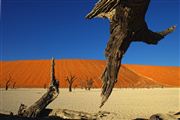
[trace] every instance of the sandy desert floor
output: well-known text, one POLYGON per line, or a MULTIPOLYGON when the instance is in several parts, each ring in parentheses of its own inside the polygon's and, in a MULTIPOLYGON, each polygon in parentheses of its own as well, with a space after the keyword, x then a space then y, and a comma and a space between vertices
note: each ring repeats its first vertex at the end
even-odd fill
MULTIPOLYGON (((138 118, 149 118, 152 114, 161 113, 174 113, 180 111, 180 88, 157 88, 149 89, 143 88, 145 89, 114 89, 111 96, 110 97, 106 104, 100 109, 99 107, 101 99, 100 95, 101 91, 100 89, 93 89, 90 91, 86 91, 83 89, 75 89, 72 93, 68 92, 68 89, 60 89, 60 93, 57 99, 54 100, 48 107, 48 108, 55 109, 57 108, 74 110, 78 111, 82 111, 92 113, 96 113, 99 111, 107 111, 113 113, 115 113, 115 117, 112 118, 116 119, 119 119, 126 120, 138 118)), ((10 89, 7 91, 1 88, 0 91, 0 111, 11 111, 15 113, 17 113, 18 108, 21 103, 23 103, 27 105, 31 105, 32 104, 43 95, 46 91, 45 89, 27 89, 23 88, 15 89, 10 89)))

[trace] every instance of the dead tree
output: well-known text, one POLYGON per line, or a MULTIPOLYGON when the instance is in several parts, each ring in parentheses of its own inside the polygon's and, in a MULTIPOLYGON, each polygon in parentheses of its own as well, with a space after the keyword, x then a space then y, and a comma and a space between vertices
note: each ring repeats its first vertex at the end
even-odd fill
POLYGON ((7 91, 10 85, 10 82, 12 81, 9 80, 5 82, 7 83, 6 84, 5 88, 7 91))
POLYGON ((12 88, 14 89, 16 84, 16 82, 13 82, 12 88))
POLYGON ((10 73, 9 76, 7 80, 6 81, 5 86, 5 90, 9 90, 8 89, 12 80, 12 77, 10 73))
POLYGON ((87 86, 87 90, 90 90, 93 86, 94 80, 93 82, 92 78, 88 79, 86 81, 87 86))
POLYGON ((101 107, 106 102, 111 93, 114 86, 117 81, 117 78, 121 64, 121 61, 123 56, 126 52, 130 45, 133 41, 138 42, 136 41, 144 42, 148 44, 157 44, 160 40, 173 31, 176 27, 177 26, 173 26, 163 31, 159 32, 154 32, 148 28, 147 24, 145 20, 145 15, 149 5, 150 1, 151 0, 99 0, 99 1, 95 6, 91 12, 85 17, 89 19, 96 17, 107 18, 108 18, 110 22, 110 36, 109 41, 105 50, 105 54, 107 61, 107 63, 104 71, 102 75, 102 79, 103 83, 102 88, 102 96, 101 107))
POLYGON ((77 79, 74 75, 70 74, 70 75, 66 77, 66 81, 68 82, 69 88, 69 92, 72 92, 72 86, 75 80, 77 79))
POLYGON ((50 103, 58 96, 59 92, 59 81, 55 79, 55 71, 54 67, 55 65, 54 58, 52 58, 51 69, 51 80, 50 85, 47 92, 37 101, 34 104, 27 108, 27 106, 23 104, 21 104, 19 108, 18 113, 19 116, 28 117, 35 117, 39 116, 39 115, 46 107, 49 103, 50 103))

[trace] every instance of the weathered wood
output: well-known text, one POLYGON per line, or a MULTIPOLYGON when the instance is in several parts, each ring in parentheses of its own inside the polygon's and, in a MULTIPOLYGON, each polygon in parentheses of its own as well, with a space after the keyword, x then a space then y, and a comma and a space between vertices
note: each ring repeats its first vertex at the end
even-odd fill
POLYGON ((105 55, 107 59, 107 63, 104 71, 102 75, 102 79, 103 83, 102 88, 102 98, 101 105, 100 107, 104 105, 110 95, 115 84, 117 80, 118 73, 121 65, 121 60, 126 52, 132 41, 139 41, 144 42, 150 44, 156 44, 163 38, 170 33, 175 30, 176 26, 173 26, 161 32, 154 32, 148 28, 148 27, 145 20, 145 15, 149 5, 150 1, 151 0, 100 0, 95 6, 91 12, 85 17, 89 19, 96 17, 108 18, 110 22, 110 36, 109 41, 105 50, 105 55))
POLYGON ((96 113, 90 113, 79 111, 70 110, 66 109, 55 109, 57 110, 52 110, 52 112, 50 112, 49 116, 57 116, 64 119, 71 119, 75 120, 73 119, 80 120, 99 120, 103 118, 107 118, 107 116, 111 114, 112 116, 112 114, 114 115, 115 113, 112 113, 104 111, 100 111, 96 113))
POLYGON ((2 114, 0 112, 0 120, 65 120, 59 117, 53 116, 46 116, 37 118, 27 117, 20 116, 16 115, 2 114))
POLYGON ((178 113, 174 114, 169 113, 165 114, 159 113, 160 114, 155 114, 150 116, 149 120, 179 120, 180 118, 178 115, 178 113))
POLYGON ((27 108, 27 106, 23 104, 20 105, 18 113, 19 116, 28 117, 38 117, 40 113, 44 110, 49 103, 50 103, 58 96, 59 92, 59 81, 55 79, 55 71, 54 67, 55 65, 54 58, 52 58, 51 69, 51 81, 48 91, 37 101, 32 105, 31 106, 27 108))
MULTIPOLYGON (((65 109, 46 109, 42 112, 44 112, 42 116, 35 119, 42 120, 47 120, 45 119, 50 120, 103 120, 108 119, 108 120, 113 118, 117 116, 117 114, 116 113, 112 113, 104 111, 100 111, 96 113, 89 113, 81 111, 77 111, 65 109)), ((5 114, 0 112, 0 119, 7 120, 5 119, 10 120, 17 120, 15 119, 19 120, 23 119, 34 120, 35 118, 23 116, 19 116, 10 114, 5 114)))
MULTIPOLYGON (((80 111, 77 111, 65 109, 45 109, 44 113, 45 114, 38 118, 38 120, 62 120, 67 119, 72 120, 76 119, 81 120, 107 120, 116 119, 120 119, 122 118, 118 118, 118 114, 114 113, 112 113, 104 111, 100 111, 96 113, 88 113, 80 111)), ((149 119, 145 118, 137 118, 132 120, 179 120, 180 118, 180 112, 176 113, 163 113, 155 114, 151 115, 149 119)), ((13 115, 13 113, 9 112, 1 112, 0 110, 0 119, 5 120, 27 120, 34 120, 34 118, 23 117, 21 116, 13 115)))

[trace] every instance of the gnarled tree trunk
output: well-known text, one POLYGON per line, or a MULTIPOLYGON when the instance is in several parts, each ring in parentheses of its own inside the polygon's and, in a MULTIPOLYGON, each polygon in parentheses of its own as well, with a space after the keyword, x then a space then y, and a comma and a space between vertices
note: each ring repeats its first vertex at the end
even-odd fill
POLYGON ((100 0, 95 6, 91 12, 85 17, 89 19, 96 17, 108 18, 110 22, 110 37, 105 51, 105 55, 107 59, 107 63, 104 71, 102 75, 102 79, 103 83, 102 88, 102 100, 101 105, 102 107, 107 100, 110 95, 115 84, 117 80, 118 73, 120 69, 121 63, 121 61, 128 48, 133 41, 141 41, 150 44, 156 44, 165 36, 172 32, 175 28, 175 26, 173 26, 161 32, 154 32, 149 29, 146 23, 145 19, 145 15, 149 5, 150 0, 100 0))
POLYGON ((35 117, 39 116, 39 115, 46 107, 49 103, 50 103, 58 96, 59 92, 59 81, 55 79, 55 71, 54 67, 55 65, 54 58, 52 58, 51 69, 51 81, 48 91, 37 101, 32 105, 31 106, 27 108, 28 107, 23 104, 21 104, 19 108, 18 113, 19 116, 28 117, 35 117))

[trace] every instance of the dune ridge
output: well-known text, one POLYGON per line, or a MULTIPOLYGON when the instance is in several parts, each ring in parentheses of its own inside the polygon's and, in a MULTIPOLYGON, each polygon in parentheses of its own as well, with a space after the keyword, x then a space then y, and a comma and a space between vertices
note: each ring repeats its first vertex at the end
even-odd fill
MULTIPOLYGON (((135 88, 148 87, 180 87, 180 67, 155 66, 138 65, 134 65, 124 64, 121 68, 119 73, 118 80, 115 87, 120 88, 125 88, 129 87, 132 88, 137 87, 135 88)), ((48 86, 50 78, 50 60, 20 60, 18 61, 1 61, 0 64, 1 71, 0 74, 0 87, 5 87, 5 84, 10 74, 12 79, 10 88, 15 81, 16 83, 15 87, 32 88, 43 88, 44 86, 48 86)), ((102 73, 105 66, 105 61, 101 60, 88 60, 68 59, 64 59, 60 60, 56 60, 55 65, 55 71, 56 79, 60 80, 60 87, 65 88, 69 86, 65 80, 66 76, 73 75, 77 78, 72 86, 80 87, 85 86, 87 79, 93 79, 95 88, 100 88, 102 83, 100 78, 102 73)))

